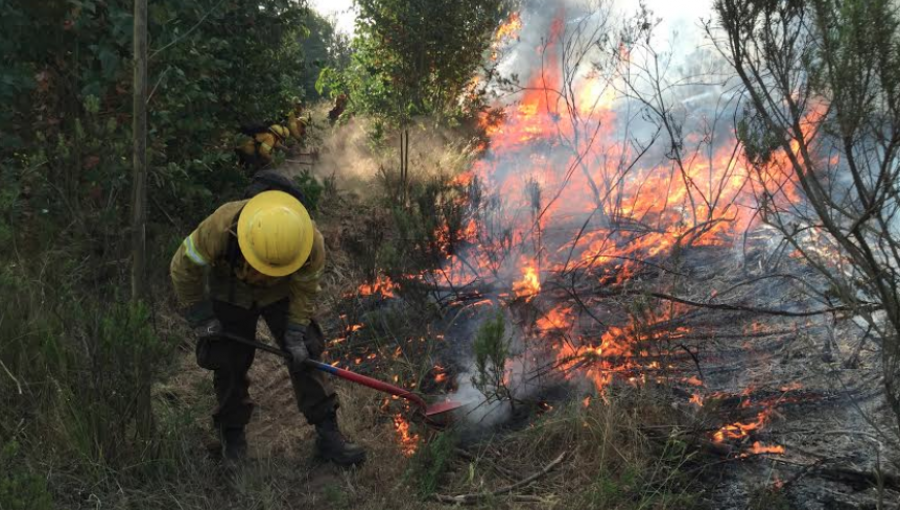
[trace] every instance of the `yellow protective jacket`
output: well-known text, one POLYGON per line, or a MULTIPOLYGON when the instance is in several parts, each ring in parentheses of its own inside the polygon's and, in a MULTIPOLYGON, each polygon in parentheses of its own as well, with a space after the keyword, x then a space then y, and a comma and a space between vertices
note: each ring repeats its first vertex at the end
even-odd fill
POLYGON ((285 149, 284 140, 274 129, 277 125, 273 124, 266 131, 262 131, 254 134, 236 148, 248 157, 258 156, 265 162, 271 162, 275 149, 285 149))
MULTIPOLYGON (((248 200, 225 203, 202 222, 183 242, 171 260, 170 273, 176 294, 182 306, 188 307, 205 300, 205 284, 208 283, 211 299, 223 301, 248 309, 266 306, 289 297, 289 321, 307 326, 314 312, 314 299, 320 288, 319 283, 325 267, 325 252, 324 239, 315 226, 313 246, 308 260, 299 270, 288 276, 278 278, 272 277, 252 286, 235 275, 229 247, 237 251, 237 243, 234 231, 237 216, 248 200)), ((242 265, 244 259, 237 257, 242 265)))

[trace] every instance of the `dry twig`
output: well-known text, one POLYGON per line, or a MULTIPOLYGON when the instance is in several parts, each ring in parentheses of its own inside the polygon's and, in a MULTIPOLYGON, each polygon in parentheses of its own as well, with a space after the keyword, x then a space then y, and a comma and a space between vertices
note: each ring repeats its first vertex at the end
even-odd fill
POLYGON ((23 392, 21 384, 19 381, 6 366, 0 359, 0 365, 6 373, 16 385, 19 395, 23 395, 23 392))
MULTIPOLYGON (((520 481, 491 492, 456 495, 445 495, 437 494, 433 495, 434 499, 442 503, 465 504, 474 504, 486 498, 494 497, 506 494, 529 485, 551 471, 563 462, 568 452, 564 450, 560 455, 541 470, 520 481)), ((530 497, 528 501, 534 501, 530 497)))

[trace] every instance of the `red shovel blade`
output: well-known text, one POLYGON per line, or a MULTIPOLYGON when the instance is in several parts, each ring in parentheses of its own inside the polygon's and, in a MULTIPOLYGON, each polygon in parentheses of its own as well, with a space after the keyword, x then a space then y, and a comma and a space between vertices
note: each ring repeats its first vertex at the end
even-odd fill
POLYGON ((464 407, 466 403, 449 399, 429 405, 420 411, 420 415, 428 426, 438 429, 442 429, 451 424, 453 421, 452 411, 464 407))
POLYGON ((450 412, 464 406, 465 403, 452 400, 446 400, 444 401, 435 403, 427 406, 424 412, 426 418, 434 417, 434 416, 450 412))

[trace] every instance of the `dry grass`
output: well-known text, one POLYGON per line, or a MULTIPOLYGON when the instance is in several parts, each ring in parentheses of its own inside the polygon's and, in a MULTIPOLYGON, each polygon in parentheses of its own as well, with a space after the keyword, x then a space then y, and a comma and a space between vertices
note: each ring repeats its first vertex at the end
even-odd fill
MULTIPOLYGON (((314 432, 292 406, 273 407, 290 388, 270 382, 268 387, 254 386, 260 410, 249 428, 253 459, 236 469, 225 469, 202 445, 211 439, 207 418, 197 413, 175 440, 182 455, 168 474, 143 483, 124 477, 118 490, 101 497, 103 508, 282 509, 314 507, 328 509, 391 509, 448 508, 422 493, 423 477, 436 475, 428 469, 437 460, 446 461, 446 468, 437 473, 436 493, 448 494, 481 493, 486 495, 474 508, 567 508, 636 509, 694 508, 698 504, 686 493, 689 483, 680 472, 689 457, 678 445, 649 442, 640 427, 667 419, 664 405, 650 392, 628 389, 585 407, 579 403, 549 411, 521 430, 475 441, 465 440, 465 432, 445 432, 453 446, 447 459, 436 459, 432 447, 421 443, 419 453, 411 459, 402 454, 390 417, 379 409, 383 396, 362 387, 339 383, 341 423, 347 434, 369 449, 369 461, 360 468, 345 470, 312 459, 314 432), (569 454, 560 466, 532 484, 507 496, 490 497, 489 492, 538 471, 564 450, 569 454), (523 502, 521 496, 540 499, 534 502, 523 502)), ((168 400, 195 409, 212 403, 202 392, 209 390, 208 375, 192 367, 190 358, 185 360, 184 371, 167 389, 168 400)), ((253 370, 254 380, 284 370, 273 360, 259 359, 253 370)))
POLYGON ((691 459, 684 446, 675 442, 661 443, 649 440, 641 428, 657 423, 671 422, 663 396, 652 391, 627 388, 591 402, 588 406, 575 402, 550 411, 531 423, 521 431, 510 433, 470 446, 471 457, 455 464, 455 473, 447 478, 454 480, 441 489, 441 493, 488 493, 539 471, 563 452, 568 453, 560 466, 510 497, 485 498, 485 502, 501 508, 519 507, 516 496, 539 498, 540 502, 530 504, 535 508, 636 509, 693 508, 698 504, 686 494, 691 481, 682 476, 682 469, 691 459))
POLYGON ((196 367, 191 352, 183 352, 174 376, 154 391, 159 426, 168 433, 162 443, 165 448, 157 466, 140 466, 109 474, 100 482, 89 483, 57 468, 48 477, 58 508, 151 509, 260 509, 275 510, 312 507, 327 509, 433 509, 449 507, 430 498, 431 494, 482 494, 474 508, 562 508, 637 509, 696 508, 698 503, 686 494, 691 482, 682 475, 689 457, 675 440, 665 444, 649 440, 641 429, 657 423, 672 423, 665 396, 656 391, 630 388, 615 388, 606 399, 594 399, 587 408, 579 402, 559 407, 523 424, 521 429, 473 439, 472 431, 454 430, 432 435, 420 426, 415 431, 428 439, 411 459, 403 455, 389 414, 382 410, 383 395, 368 389, 341 382, 336 385, 341 399, 340 419, 345 432, 369 450, 369 461, 359 468, 344 470, 313 459, 314 432, 294 407, 287 372, 278 360, 260 355, 251 372, 251 391, 258 405, 249 433, 252 459, 234 469, 224 466, 207 448, 214 441, 207 416, 213 405, 210 373, 196 367), (538 472, 564 450, 568 455, 556 469, 508 495, 492 497, 488 493, 538 472))

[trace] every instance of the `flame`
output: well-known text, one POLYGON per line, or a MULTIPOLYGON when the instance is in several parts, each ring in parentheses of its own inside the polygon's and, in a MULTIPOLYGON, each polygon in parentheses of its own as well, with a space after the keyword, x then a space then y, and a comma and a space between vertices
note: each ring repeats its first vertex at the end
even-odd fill
POLYGON ((780 389, 781 391, 786 393, 790 391, 792 391, 799 390, 803 388, 803 384, 798 381, 796 381, 781 387, 780 389))
POLYGON ((379 274, 374 282, 370 284, 365 283, 359 286, 358 293, 361 296, 369 296, 377 293, 386 298, 395 298, 394 291, 396 287, 389 277, 379 274))
POLYGON ((517 12, 512 12, 509 17, 500 24, 496 30, 490 48, 490 60, 495 62, 499 59, 501 50, 507 43, 513 39, 517 38, 520 31, 523 25, 520 16, 517 12))
POLYGON ((544 316, 538 319, 535 324, 536 328, 544 332, 552 330, 566 330, 572 327, 574 323, 574 313, 572 307, 564 305, 558 305, 552 309, 544 316))
POLYGON ((420 436, 417 434, 410 431, 410 423, 399 413, 393 417, 394 427, 397 434, 400 445, 400 449, 404 456, 409 457, 413 455, 417 449, 420 436))
POLYGON ((436 383, 440 383, 446 381, 448 377, 445 368, 439 365, 435 365, 434 368, 435 375, 435 379, 434 379, 436 383))
POLYGON ((529 301, 535 297, 541 290, 541 286, 536 268, 531 264, 523 268, 523 278, 519 281, 513 282, 513 292, 517 297, 524 298, 529 301))
POLYGON ((682 379, 683 382, 688 384, 694 386, 700 387, 705 385, 704 384, 702 380, 700 380, 697 376, 693 376, 689 378, 682 379))
MULTIPOLYGON (((714 442, 719 443, 723 442, 727 439, 741 439, 749 436, 751 432, 761 429, 768 420, 773 411, 771 408, 766 408, 757 415, 756 421, 747 423, 737 422, 723 426, 713 434, 713 438, 714 442)), ((749 400, 744 402, 749 403, 749 400)))
POLYGON ((501 41, 507 38, 515 38, 522 27, 522 22, 519 13, 513 11, 509 16, 497 29, 494 36, 494 41, 501 41))
MULTIPOLYGON (((455 286, 502 272, 503 259, 494 255, 507 249, 509 241, 523 245, 539 236, 543 245, 545 230, 577 232, 585 213, 598 219, 576 239, 561 234, 542 250, 550 256, 546 270, 562 269, 573 254, 581 265, 610 275, 611 283, 623 283, 640 268, 639 260, 663 256, 680 244, 726 245, 755 218, 753 210, 738 204, 749 201, 757 188, 776 189, 790 200, 798 196, 788 173, 773 171, 758 176, 738 154, 736 137, 718 144, 712 157, 685 157, 685 168, 673 173, 670 166, 637 166, 626 175, 621 167, 635 156, 629 144, 596 143, 592 146, 566 147, 566 141, 586 138, 569 122, 559 122, 570 114, 546 90, 561 90, 562 80, 556 47, 563 22, 556 20, 545 54, 545 64, 540 73, 535 73, 519 101, 501 116, 483 113, 478 121, 490 141, 489 156, 477 161, 470 170, 456 178, 456 185, 467 186, 479 183, 509 203, 508 213, 501 212, 499 224, 514 226, 511 236, 495 236, 485 218, 474 215, 467 219, 463 238, 475 247, 463 260, 446 250, 449 261, 442 276, 455 286)), ((617 122, 615 87, 596 76, 588 76, 575 82, 574 106, 583 121, 597 127, 597 140, 616 140, 617 122)), ((514 283, 514 295, 528 299, 538 294, 541 274, 533 260, 522 259, 517 270, 523 277, 514 283)), ((437 237, 446 246, 454 245, 448 232, 439 229, 437 237)), ((623 62, 627 62, 628 46, 620 47, 623 62)))
MULTIPOLYGON (((600 399, 614 377, 639 385, 665 368, 651 347, 686 334, 688 328, 665 326, 685 310, 681 305, 646 311, 640 318, 610 320, 602 330, 586 328, 591 305, 571 301, 548 303, 556 276, 580 273, 597 288, 623 286, 641 277, 651 261, 657 263, 686 246, 731 247, 762 221, 758 196, 769 195, 769 208, 789 209, 804 201, 787 155, 775 150, 765 167, 746 160, 735 132, 720 129, 713 135, 687 130, 679 164, 664 156, 665 146, 652 157, 638 159, 640 143, 624 138, 635 119, 622 107, 628 99, 617 96, 617 79, 590 73, 575 77, 563 75, 560 54, 566 24, 557 17, 536 56, 535 72, 523 78, 515 103, 479 113, 478 124, 487 139, 470 168, 453 179, 453 185, 465 191, 449 201, 466 211, 461 221, 436 227, 434 234, 443 263, 439 270, 414 276, 458 289, 483 283, 511 291, 478 301, 470 306, 502 304, 530 311, 524 332, 552 352, 556 369, 566 377, 582 376, 594 384, 600 399)), ((714 441, 744 440, 767 423, 773 410, 765 409, 752 419, 726 424, 712 434, 714 441)), ((497 29, 491 49, 494 59, 523 26, 518 14, 513 14, 497 29)), ((827 110, 816 104, 801 127, 805 137, 818 130, 827 110)), ((703 380, 691 377, 675 380, 697 388, 689 403, 704 406, 703 380)), ((620 72, 632 62, 634 49, 624 43, 619 45, 616 71, 620 72)), ((754 444, 752 449, 774 454, 779 447, 754 444)), ((472 81, 472 90, 486 85, 481 76, 472 81)), ((755 323, 753 333, 765 332, 767 326, 755 323)), ((826 247, 815 253, 823 257, 832 256, 826 247)), ((782 391, 799 389, 791 384, 782 391)))
POLYGON ((781 454, 785 453, 785 448, 780 445, 764 445, 757 441, 756 441, 747 452, 749 454, 754 454, 756 455, 769 453, 776 454, 781 454))

